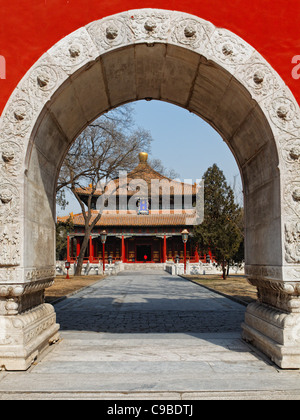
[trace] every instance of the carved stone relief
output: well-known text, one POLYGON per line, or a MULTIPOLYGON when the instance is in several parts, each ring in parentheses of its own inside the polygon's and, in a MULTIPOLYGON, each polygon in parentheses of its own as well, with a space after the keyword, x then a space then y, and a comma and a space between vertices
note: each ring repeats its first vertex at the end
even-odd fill
POLYGON ((143 40, 144 41, 167 41, 168 36, 169 34, 171 17, 169 13, 155 11, 153 10, 146 14, 141 11, 135 11, 129 15, 129 27, 133 34, 133 38, 135 42, 143 40))
MULTIPOLYGON (((1 267, 0 270, 0 284, 8 283, 9 284, 17 283, 22 277, 23 273, 21 269, 20 270, 16 267, 1 267)), ((1 294, 1 286, 0 288, 0 296, 1 294)))
POLYGON ((269 113, 271 119, 274 124, 279 131, 279 134, 288 133, 295 133, 296 136, 300 129, 300 123, 299 108, 294 99, 290 97, 284 89, 283 89, 274 96, 269 104, 266 104, 266 107, 269 113))
POLYGON ((128 42, 129 33, 128 28, 125 23, 127 16, 118 16, 120 17, 104 19, 101 21, 97 21, 90 24, 86 27, 88 32, 93 40, 100 53, 111 49, 116 48, 128 42))
POLYGON ((26 134, 30 126, 33 114, 33 109, 31 104, 28 100, 24 99, 17 99, 11 102, 2 118, 3 118, 2 129, 2 136, 6 138, 14 136, 19 136, 24 137, 26 134))
POLYGON ((21 256, 20 253, 20 235, 21 231, 19 223, 20 205, 20 197, 17 189, 10 181, 3 180, 3 183, 0 187, 0 267, 7 266, 15 266, 19 265, 21 256))
POLYGON ((238 68, 237 72, 235 74, 238 79, 244 84, 246 85, 252 96, 255 99, 259 102, 263 99, 274 94, 281 87, 282 83, 279 78, 273 70, 260 58, 259 58, 255 52, 251 57, 248 63, 238 68))
POLYGON ((300 178, 296 179, 295 181, 292 177, 292 179, 288 179, 288 176, 287 179, 284 190, 283 194, 284 200, 284 208, 286 215, 290 221, 293 219, 298 220, 300 216, 300 178))
POLYGON ((66 37, 48 51, 48 53, 52 59, 55 64, 69 75, 73 73, 80 68, 89 62, 97 58, 99 54, 98 53, 94 44, 88 34, 85 28, 81 28, 73 33, 66 37))
POLYGON ((30 73, 28 80, 28 84, 27 89, 31 93, 32 97, 37 99, 42 100, 48 99, 49 95, 57 86, 58 82, 62 77, 62 72, 60 72, 55 65, 43 64, 42 62, 41 65, 36 66, 30 73))
POLYGON ((210 39, 212 47, 212 55, 216 61, 226 68, 231 72, 240 65, 247 63, 254 51, 252 47, 244 42, 238 37, 230 32, 223 29, 216 29, 210 39))
POLYGON ((291 170, 295 171, 293 170, 299 171, 300 169, 300 138, 293 138, 285 141, 285 143, 283 146, 282 151, 283 157, 286 163, 291 165, 291 170))
POLYGON ((171 39, 173 43, 187 47, 199 52, 200 54, 203 51, 212 51, 210 42, 210 38, 216 28, 208 22, 203 21, 190 18, 183 19, 179 18, 172 23, 172 32, 171 39))
POLYGON ((22 148, 19 143, 18 143, 12 139, 0 142, 0 165, 1 171, 4 177, 11 177, 9 176, 15 177, 19 175, 22 163, 22 148))
POLYGON ((20 213, 20 196, 17 187, 10 182, 3 179, 3 183, 0 186, 0 224, 3 226, 11 223, 12 225, 18 221, 18 217, 20 213))
POLYGON ((20 264, 20 257, 21 259, 20 250, 20 227, 18 223, 11 226, 0 226, 0 267, 7 266, 16 266, 20 264))
POLYGON ((300 221, 293 223, 286 223, 285 226, 285 252, 286 250, 285 258, 286 262, 295 264, 296 263, 300 263, 300 221))

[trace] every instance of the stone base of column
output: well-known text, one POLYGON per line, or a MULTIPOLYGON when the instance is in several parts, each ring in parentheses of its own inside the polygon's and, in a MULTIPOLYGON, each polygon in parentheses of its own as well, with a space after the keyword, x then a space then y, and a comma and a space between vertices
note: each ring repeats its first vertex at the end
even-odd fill
POLYGON ((268 356, 276 365, 283 369, 300 369, 300 313, 287 313, 261 303, 256 302, 248 305, 245 316, 245 321, 242 325, 243 331, 243 339, 248 342, 268 356))
POLYGON ((56 315, 53 306, 49 304, 42 304, 32 309, 18 315, 4 316, 0 316, 0 368, 7 370, 27 370, 38 356, 41 353, 48 347, 59 339, 59 324, 56 323, 56 315))

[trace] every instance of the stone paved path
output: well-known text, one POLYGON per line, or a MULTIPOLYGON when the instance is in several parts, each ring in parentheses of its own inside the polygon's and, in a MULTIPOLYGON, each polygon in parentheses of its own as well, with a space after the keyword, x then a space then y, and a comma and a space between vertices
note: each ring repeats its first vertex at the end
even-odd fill
POLYGON ((107 278, 55 305, 58 321, 61 325, 61 342, 52 347, 46 355, 26 372, 0 372, 0 399, 153 399, 250 399, 300 399, 300 371, 282 371, 242 341, 240 325, 244 317, 245 307, 184 279, 159 271, 143 272, 125 272, 120 275, 107 278))
POLYGON ((116 333, 168 333, 191 332, 226 332, 239 331, 244 318, 244 307, 211 292, 179 277, 171 276, 165 272, 156 271, 151 273, 147 272, 142 274, 138 272, 129 273, 125 272, 116 277, 112 277, 99 284, 94 285, 65 302, 56 306, 59 322, 62 330, 90 331, 116 333))

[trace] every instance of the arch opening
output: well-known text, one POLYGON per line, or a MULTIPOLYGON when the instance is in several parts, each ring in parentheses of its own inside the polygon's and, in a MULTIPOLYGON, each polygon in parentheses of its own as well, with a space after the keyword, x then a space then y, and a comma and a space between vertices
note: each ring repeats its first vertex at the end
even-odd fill
MULTIPOLYGON (((47 226, 47 220, 53 220, 55 205, 55 189, 57 176, 68 147, 85 127, 102 113, 128 102, 150 98, 172 103, 193 112, 208 122, 220 133, 232 152, 238 164, 243 182, 245 197, 246 227, 246 261, 252 261, 255 255, 255 264, 275 265, 282 250, 279 246, 277 256, 272 246, 274 239, 265 233, 264 226, 272 224, 272 228, 268 227, 276 236, 280 230, 280 213, 275 214, 271 222, 269 213, 259 208, 257 203, 268 204, 280 198, 279 191, 278 154, 270 127, 260 108, 241 84, 230 75, 227 71, 195 54, 178 47, 156 44, 150 47, 146 43, 109 52, 87 68, 83 69, 64 84, 51 102, 46 107, 32 137, 30 157, 27 162, 28 176, 28 188, 35 187, 38 176, 43 184, 43 194, 47 199, 41 213, 40 225, 47 226), (46 165, 42 164, 44 156, 51 156, 46 165), (102 86, 102 91, 95 91, 95 86, 102 86), (213 89, 218 89, 218 94, 212 93, 213 89), (257 248, 259 242, 261 246, 261 253, 257 248), (41 173, 37 174, 34 168, 38 168, 41 173), (114 86, 114 90, 111 94, 110 86, 114 86), (256 241, 250 237, 255 233, 256 241), (268 161, 268 166, 261 163, 268 161), (103 100, 99 104, 99 96, 103 100), (150 74, 146 71, 148 66, 150 74), (151 52, 148 57, 149 48, 151 52)), ((42 260, 42 255, 33 252, 35 260, 28 263, 32 266, 42 260)), ((279 210, 280 206, 275 202, 273 207, 279 210)), ((36 219, 36 210, 32 208, 33 215, 36 219)), ((30 214, 30 201, 28 201, 28 214, 30 214)), ((28 226, 31 232, 33 226, 28 226)))
MULTIPOLYGON (((23 79, 8 103, 1 120, 1 146, 6 182, 12 198, 8 202, 2 193, 2 221, 7 223, 4 234, 11 238, 8 242, 8 251, 0 261, 4 290, 13 285, 12 292, 2 293, 2 317, 9 329, 7 314, 22 317, 25 310, 36 311, 36 324, 46 317, 50 324, 44 338, 36 337, 39 350, 51 336, 57 337, 54 311, 43 303, 43 290, 53 281, 55 254, 55 186, 59 170, 69 146, 83 129, 101 114, 122 104, 144 99, 155 99, 172 103, 193 112, 213 126, 227 143, 239 166, 244 188, 246 239, 246 273, 249 279, 259 289, 259 302, 249 306, 243 328, 244 336, 269 355, 282 367, 300 367, 299 322, 299 228, 298 224, 299 182, 296 170, 300 155, 290 152, 299 148, 299 107, 280 78, 255 50, 235 35, 193 16, 167 11, 140 10, 122 14, 95 22, 65 38, 46 53, 23 79), (284 314, 289 331, 278 320, 278 314, 284 314), (13 308, 6 309, 8 295, 14 301, 13 308), (14 152, 6 153, 10 147, 14 152)), ((28 366, 31 354, 18 360, 19 366, 28 366)), ((4 365, 17 362, 4 357, 4 365)))

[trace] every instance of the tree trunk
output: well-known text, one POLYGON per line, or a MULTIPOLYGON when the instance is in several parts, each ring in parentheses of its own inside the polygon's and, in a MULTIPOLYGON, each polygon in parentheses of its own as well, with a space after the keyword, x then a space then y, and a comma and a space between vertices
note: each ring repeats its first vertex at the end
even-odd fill
POLYGON ((85 230, 85 235, 82 243, 81 246, 80 252, 77 260, 76 271, 75 270, 74 276, 80 276, 82 275, 82 271, 85 253, 89 243, 90 231, 91 230, 85 230))
POLYGON ((222 264, 222 273, 223 271, 222 277, 225 281, 226 277, 226 271, 225 262, 223 259, 222 264))

